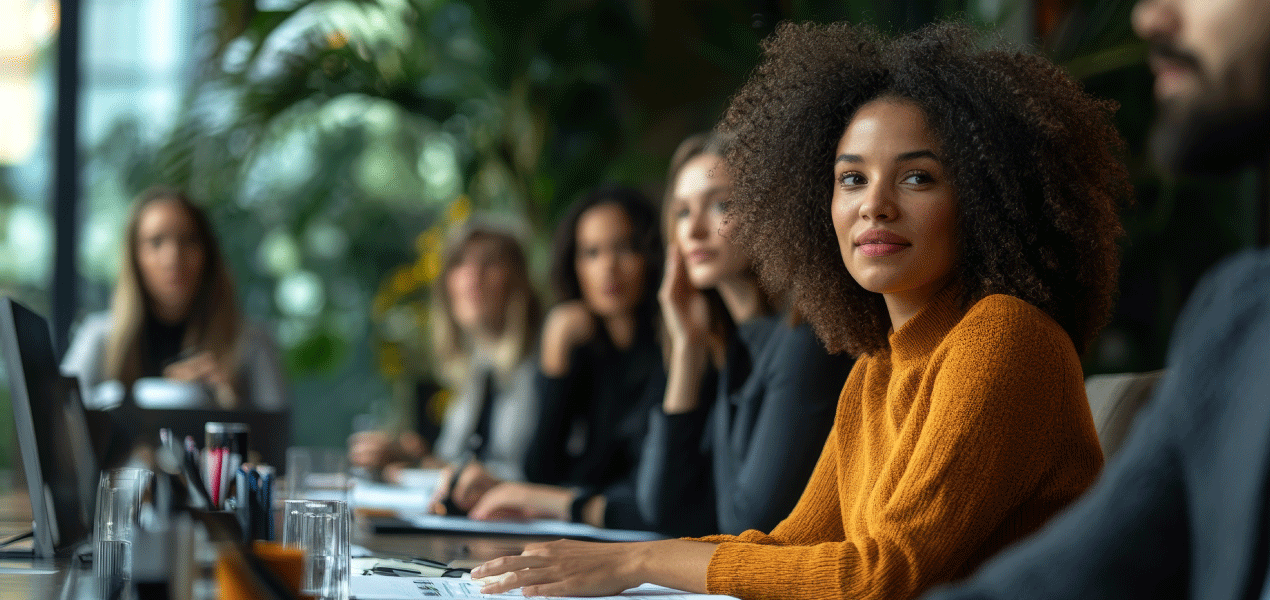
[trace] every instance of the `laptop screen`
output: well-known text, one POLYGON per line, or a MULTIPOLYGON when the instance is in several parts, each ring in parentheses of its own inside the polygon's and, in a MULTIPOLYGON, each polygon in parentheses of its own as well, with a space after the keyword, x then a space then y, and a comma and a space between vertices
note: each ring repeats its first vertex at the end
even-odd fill
POLYGON ((37 556, 46 557, 68 554, 89 538, 98 471, 90 440, 84 409, 73 381, 61 376, 48 325, 44 318, 9 298, 0 298, 0 344, 11 390, 14 419, 34 517, 34 551, 37 556))

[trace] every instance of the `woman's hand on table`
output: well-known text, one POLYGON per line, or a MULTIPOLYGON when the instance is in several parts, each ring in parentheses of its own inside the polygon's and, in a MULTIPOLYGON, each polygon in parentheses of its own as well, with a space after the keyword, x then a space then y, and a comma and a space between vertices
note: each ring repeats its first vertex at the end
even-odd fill
POLYGON ((166 378, 181 381, 204 383, 212 390, 215 402, 222 408, 233 408, 237 406, 238 400, 233 381, 233 377, 228 368, 220 363, 210 351, 201 351, 187 358, 169 365, 164 370, 162 375, 166 378))
POLYGON ((470 462, 464 468, 453 491, 450 488, 455 466, 451 465, 444 468, 440 475, 438 484, 430 503, 431 511, 435 514, 446 514, 444 504, 447 497, 451 498, 457 507, 465 511, 470 511, 490 490, 504 482, 488 472, 480 462, 470 462))
POLYGON ((352 434, 348 440, 350 466, 377 469, 393 463, 413 463, 427 452, 426 442, 416 433, 412 431, 404 432, 396 436, 386 431, 363 431, 352 434))
POLYGON ((352 434, 349 438, 348 443, 349 448, 348 457, 350 465, 356 467, 373 468, 379 468, 390 461, 392 441, 391 435, 383 431, 364 431, 352 434))
POLYGON ((524 596, 594 596, 615 595, 646 582, 697 593, 705 593, 705 575, 715 544, 682 540, 633 543, 601 543, 562 540, 552 542, 528 545, 521 555, 504 557, 487 562, 472 570, 473 580, 484 580, 481 592, 485 594, 498 594, 521 587, 524 596))
POLYGON ((568 489, 555 486, 514 482, 503 482, 492 487, 469 509, 468 517, 478 520, 520 520, 536 518, 562 520, 566 521, 570 519, 570 508, 574 498, 574 492, 568 489))

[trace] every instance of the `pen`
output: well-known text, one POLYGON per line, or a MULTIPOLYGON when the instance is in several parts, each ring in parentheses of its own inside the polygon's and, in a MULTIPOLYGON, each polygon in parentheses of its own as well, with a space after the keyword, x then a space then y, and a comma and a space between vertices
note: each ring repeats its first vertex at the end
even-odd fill
POLYGON ((204 460, 207 471, 207 484, 212 510, 219 510, 223 500, 224 480, 228 477, 227 468, 227 456, 223 448, 209 448, 204 454, 204 460))
POLYGON ((197 449, 191 450, 189 445, 193 443, 191 438, 187 438, 187 442, 182 469, 186 482, 187 487, 195 499, 196 506, 200 504, 209 509, 211 508, 210 501, 210 496, 204 483, 205 477, 199 464, 197 449))
POLYGON ((239 468, 234 474, 234 494, 236 501, 236 515, 243 532, 243 540, 252 540, 252 519, 254 515, 249 496, 248 472, 239 468))
POLYGON ((249 537, 253 540, 265 539, 265 528, 262 520, 265 510, 261 501, 260 477, 258 472, 253 469, 246 472, 246 478, 248 492, 249 520, 249 537))
POLYGON ((273 467, 265 465, 257 465, 256 470, 260 475, 260 500, 263 507, 262 516, 264 527, 264 539, 271 541, 275 539, 274 515, 273 510, 273 487, 275 475, 273 467))
POLYGON ((229 484, 233 475, 230 469, 231 461, 230 453, 228 448, 219 448, 218 453, 220 461, 219 480, 219 490, 218 494, 219 500, 218 508, 224 508, 225 503, 228 498, 229 484))
POLYGON ((463 472, 467 467, 475 458, 475 452, 469 448, 461 455, 459 462, 454 463, 457 465, 450 480, 446 496, 443 501, 443 506, 445 510, 445 514, 451 516, 466 516, 466 511, 460 508, 454 501, 454 493, 456 489, 460 478, 463 472))

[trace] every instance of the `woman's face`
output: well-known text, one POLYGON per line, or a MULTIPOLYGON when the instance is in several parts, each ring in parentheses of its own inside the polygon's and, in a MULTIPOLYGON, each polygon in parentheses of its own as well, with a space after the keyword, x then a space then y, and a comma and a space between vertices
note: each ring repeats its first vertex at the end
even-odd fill
POLYGON ((144 290, 154 304, 154 309, 161 315, 184 318, 199 288, 205 260, 205 250, 199 238, 195 223, 187 211, 178 202, 171 200, 156 200, 143 208, 137 227, 137 247, 135 252, 144 290))
POLYGON ((673 184, 670 207, 674 240, 683 257, 689 279, 693 286, 702 289, 715 288, 721 281, 747 273, 751 264, 749 256, 727 239, 732 226, 725 216, 731 189, 729 174, 721 159, 717 155, 703 154, 689 160, 681 168, 673 184))
POLYGON ((943 163, 941 151, 921 109, 909 100, 883 98, 862 105, 840 139, 834 167, 835 182, 831 212, 843 262, 854 279, 865 289, 921 305, 940 290, 950 277, 957 257, 956 222, 956 196, 943 163))
POLYGON ((576 231, 577 244, 575 267, 583 299, 589 308, 603 319, 631 315, 640 302, 644 288, 645 258, 635 250, 630 219, 619 205, 612 203, 596 205, 582 213, 578 221, 576 231))
POLYGON ((502 254, 497 239, 478 235, 466 242, 461 249, 456 262, 447 273, 445 280, 446 290, 454 319, 461 329, 470 334, 481 332, 499 333, 502 328, 507 305, 510 299, 513 273, 511 266, 502 254))

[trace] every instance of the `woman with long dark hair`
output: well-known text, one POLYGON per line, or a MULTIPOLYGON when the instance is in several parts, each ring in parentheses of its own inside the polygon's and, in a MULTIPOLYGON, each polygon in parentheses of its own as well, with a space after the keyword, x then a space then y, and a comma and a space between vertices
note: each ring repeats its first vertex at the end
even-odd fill
POLYGON ((656 211, 641 193, 626 187, 602 187, 575 202, 559 225, 553 249, 552 278, 558 302, 547 316, 542 336, 538 390, 541 407, 537 429, 524 461, 528 483, 503 482, 483 474, 477 465, 462 473, 453 494, 444 484, 437 495, 450 494, 456 505, 476 519, 537 517, 579 521, 616 528, 645 528, 635 501, 634 482, 650 411, 660 402, 666 381, 656 331, 657 317, 656 282, 660 279, 662 248, 656 211))

